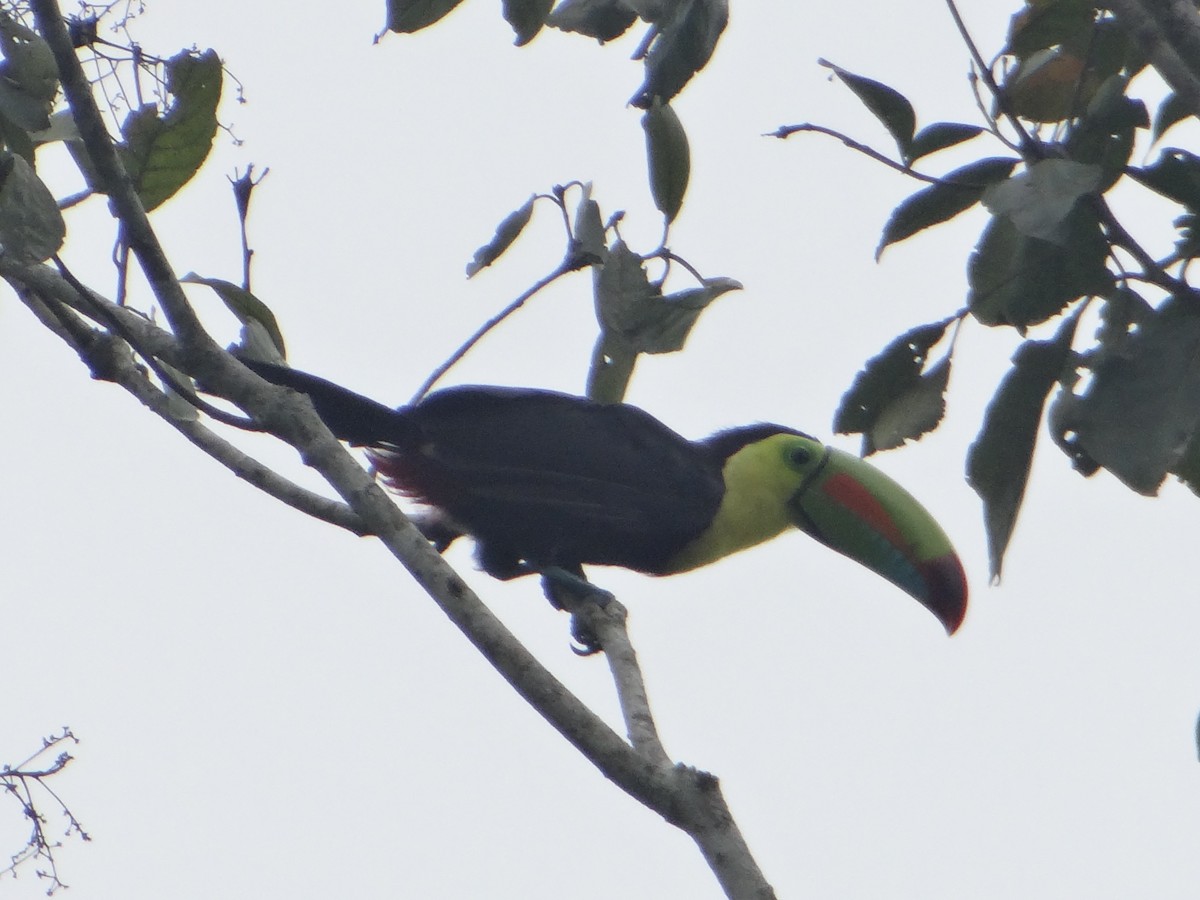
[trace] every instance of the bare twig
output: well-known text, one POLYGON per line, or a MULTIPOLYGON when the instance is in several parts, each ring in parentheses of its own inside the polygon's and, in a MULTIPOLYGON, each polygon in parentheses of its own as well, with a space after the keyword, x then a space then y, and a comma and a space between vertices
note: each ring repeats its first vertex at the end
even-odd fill
POLYGON ((569 256, 552 271, 531 286, 494 316, 489 319, 481 326, 444 362, 434 369, 414 394, 410 403, 416 403, 426 395, 439 380, 473 348, 489 332, 518 310, 530 299, 558 278, 572 271, 578 266, 569 256))
POLYGON ((996 101, 1001 111, 1013 127, 1020 139, 1022 155, 1029 159, 1038 159, 1042 156, 1041 144, 1029 134, 1024 125, 1012 110, 1006 96, 995 81, 990 68, 980 53, 961 16, 954 0, 946 0, 947 6, 962 39, 978 70, 978 76, 984 83, 996 101))
POLYGON ((46 892, 48 896, 67 886, 61 879, 55 852, 62 844, 61 840, 50 837, 47 833, 48 820, 36 792, 48 795, 58 807, 60 814, 68 820, 66 835, 76 834, 84 841, 90 841, 90 837, 63 800, 48 784, 48 780, 62 771, 73 759, 68 752, 60 752, 52 762, 39 768, 30 768, 38 759, 65 742, 80 743, 67 727, 61 733, 48 738, 43 738, 42 747, 16 766, 0 765, 0 795, 14 798, 21 805, 23 814, 30 827, 30 834, 23 849, 10 856, 9 864, 0 869, 0 877, 15 872, 22 864, 35 859, 42 860, 45 867, 37 872, 38 877, 46 880, 49 886, 46 892))
POLYGON ((766 136, 784 139, 795 133, 804 132, 815 132, 836 138, 848 147, 917 180, 932 184, 941 184, 941 179, 918 172, 901 162, 892 159, 867 145, 863 144, 844 134, 831 128, 811 123, 801 123, 795 125, 783 126, 766 136))

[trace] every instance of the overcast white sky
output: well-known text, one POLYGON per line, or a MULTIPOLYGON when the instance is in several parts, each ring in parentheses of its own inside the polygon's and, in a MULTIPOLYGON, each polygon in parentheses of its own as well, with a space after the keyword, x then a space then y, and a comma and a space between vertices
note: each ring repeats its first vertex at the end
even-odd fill
MULTIPOLYGON (((60 850, 61 874, 78 900, 366 896, 530 898, 717 898, 718 888, 689 840, 611 786, 510 691, 380 548, 278 507, 202 456, 112 385, 99 384, 10 297, 0 296, 0 350, 6 438, 0 445, 5 696, 0 761, 15 762, 65 723, 83 739, 70 771, 53 783, 95 839, 60 850)), ((963 459, 1015 339, 969 323, 961 335, 946 427, 927 442, 877 460, 932 508, 958 544, 974 593, 965 626, 954 640, 900 591, 797 534, 698 572, 661 581, 608 570, 594 575, 626 603, 665 743, 675 758, 718 774, 743 830, 781 898, 1194 897, 1200 878, 1200 773, 1193 732, 1200 701, 1200 604, 1188 555, 1198 501, 1176 484, 1148 501, 1103 475, 1084 481, 1052 446, 1042 446, 1002 587, 989 588, 979 503, 962 480, 963 459)), ((254 289, 280 316, 294 363, 396 404, 474 328, 559 260, 558 223, 548 207, 511 257, 467 284, 461 268, 504 214, 553 182, 590 178, 604 210, 626 209, 625 238, 648 250, 660 231, 645 185, 639 112, 623 106, 641 79, 628 42, 605 48, 553 32, 518 51, 495 3, 469 2, 429 33, 370 42, 384 20, 382 4, 297 4, 269 13, 257 3, 157 4, 135 27, 151 52, 213 46, 245 86, 248 105, 223 108, 243 147, 222 138, 205 175, 155 215, 177 270, 238 280, 239 248, 225 175, 251 161, 272 168, 253 208, 254 289)), ((738 4, 714 62, 676 103, 692 139, 693 185, 671 244, 706 274, 736 277, 747 286, 705 314, 685 353, 642 363, 629 397, 691 437, 752 420, 780 421, 828 436, 835 405, 862 362, 905 327, 944 316, 963 304, 965 258, 983 222, 981 213, 871 259, 887 211, 917 186, 818 135, 778 142, 760 136, 787 122, 821 121, 887 148, 887 137, 816 58, 886 80, 916 100, 921 121, 974 117, 965 55, 942 4, 738 4)), ((454 371, 453 379, 581 389, 593 337, 589 276, 579 274, 541 298, 454 371)), ((571 688, 618 723, 605 663, 570 654, 566 619, 550 610, 533 582, 500 585, 473 573, 466 547, 452 553, 494 609, 571 688)), ((96 200, 70 214, 66 260, 92 285, 110 287, 108 213, 96 200)), ((986 54, 1000 42, 1009 9, 963 4, 986 54)), ((17 851, 25 829, 14 804, 0 805, 0 852, 17 851)), ((41 897, 44 887, 28 868, 0 883, 0 898, 41 897)), ((217 302, 197 289, 196 301, 221 334, 234 334, 217 302)), ((311 483, 291 452, 262 442, 261 453, 311 483)))

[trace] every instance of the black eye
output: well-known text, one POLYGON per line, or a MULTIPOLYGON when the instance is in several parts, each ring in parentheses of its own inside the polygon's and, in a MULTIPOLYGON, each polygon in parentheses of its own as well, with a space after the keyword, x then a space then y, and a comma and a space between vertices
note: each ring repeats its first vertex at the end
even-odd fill
POLYGON ((812 460, 813 456, 811 449, 805 446, 795 446, 789 449, 788 456, 789 461, 793 466, 802 467, 808 464, 812 460))

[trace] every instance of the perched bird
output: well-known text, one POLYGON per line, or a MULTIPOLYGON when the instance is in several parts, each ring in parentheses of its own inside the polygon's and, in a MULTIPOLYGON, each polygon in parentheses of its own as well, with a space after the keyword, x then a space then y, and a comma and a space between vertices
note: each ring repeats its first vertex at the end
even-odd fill
POLYGON ((415 404, 394 409, 321 378, 285 366, 246 360, 245 364, 264 379, 306 393, 327 426, 340 439, 365 448, 387 486, 431 508, 442 521, 445 535, 467 534, 475 540, 480 568, 500 580, 553 569, 582 576, 584 564, 617 566, 653 575, 670 575, 702 566, 775 537, 793 526, 886 578, 926 606, 952 635, 964 617, 968 595, 963 568, 942 528, 910 494, 872 465, 796 430, 767 423, 724 430, 702 441, 689 441, 643 410, 625 403, 601 404, 580 397, 543 390, 467 385, 436 391, 415 404))

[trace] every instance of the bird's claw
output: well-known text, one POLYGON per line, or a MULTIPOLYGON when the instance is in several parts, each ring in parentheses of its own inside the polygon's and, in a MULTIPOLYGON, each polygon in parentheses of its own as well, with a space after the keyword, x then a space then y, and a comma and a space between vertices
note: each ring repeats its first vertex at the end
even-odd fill
MULTIPOLYGON (((541 570, 543 589, 546 596, 557 609, 569 610, 570 606, 565 597, 578 602, 593 603, 603 609, 615 599, 612 593, 591 583, 583 576, 559 567, 548 567, 541 570)), ((602 644, 591 628, 584 624, 580 616, 572 612, 571 635, 576 644, 571 646, 573 652, 581 656, 595 655, 603 650, 602 644)))

